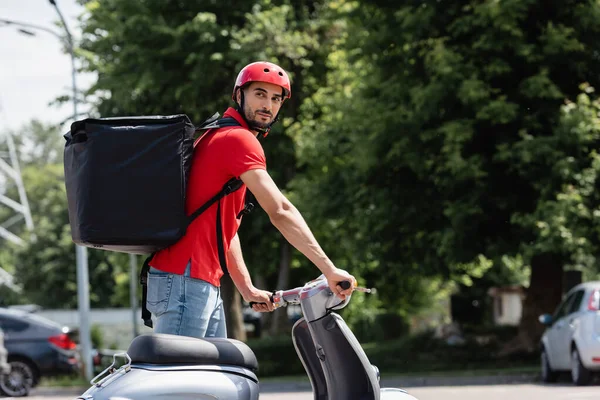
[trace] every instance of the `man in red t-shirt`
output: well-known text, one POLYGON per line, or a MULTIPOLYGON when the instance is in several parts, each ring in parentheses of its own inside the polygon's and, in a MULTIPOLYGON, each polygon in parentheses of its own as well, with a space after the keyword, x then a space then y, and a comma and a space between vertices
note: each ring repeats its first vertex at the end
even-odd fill
POLYGON ((256 136, 266 136, 271 126, 276 120, 282 104, 291 97, 291 86, 287 73, 277 65, 266 62, 257 62, 245 66, 238 75, 232 97, 237 107, 228 109, 223 116, 235 119, 240 126, 226 127, 207 131, 195 144, 187 192, 186 211, 189 215, 218 193, 230 179, 239 178, 243 183, 242 187, 215 203, 194 220, 183 237, 175 244, 157 253, 149 263, 147 309, 155 315, 154 332, 197 337, 227 337, 226 327, 220 291, 220 279, 226 267, 244 300, 260 303, 253 306, 256 311, 264 312, 273 310, 269 292, 254 287, 244 262, 237 233, 245 203, 245 187, 249 188, 274 225, 290 243, 314 263, 327 279, 330 287, 341 298, 351 294, 352 289, 343 290, 337 283, 346 280, 356 284, 355 278, 343 270, 337 269, 322 250, 299 212, 279 190, 267 172, 265 154, 256 136))

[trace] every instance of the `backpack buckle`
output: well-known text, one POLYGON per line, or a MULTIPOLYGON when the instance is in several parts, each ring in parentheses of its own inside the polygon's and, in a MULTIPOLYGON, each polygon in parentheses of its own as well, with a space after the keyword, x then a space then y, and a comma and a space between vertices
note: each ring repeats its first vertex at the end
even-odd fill
POLYGON ((237 218, 238 219, 239 219, 244 215, 250 214, 254 208, 254 204, 252 203, 247 203, 242 210, 238 213, 237 218))

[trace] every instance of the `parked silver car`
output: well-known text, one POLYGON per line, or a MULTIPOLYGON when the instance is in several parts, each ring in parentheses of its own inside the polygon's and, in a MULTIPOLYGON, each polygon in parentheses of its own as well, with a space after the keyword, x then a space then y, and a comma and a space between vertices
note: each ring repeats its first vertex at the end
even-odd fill
POLYGON ((600 371, 600 281, 594 281, 580 284, 571 289, 557 308, 554 315, 546 314, 540 316, 539 321, 548 327, 541 338, 541 377, 544 382, 555 382, 560 371, 570 371, 573 382, 578 385, 587 385, 591 380, 594 373, 600 371))

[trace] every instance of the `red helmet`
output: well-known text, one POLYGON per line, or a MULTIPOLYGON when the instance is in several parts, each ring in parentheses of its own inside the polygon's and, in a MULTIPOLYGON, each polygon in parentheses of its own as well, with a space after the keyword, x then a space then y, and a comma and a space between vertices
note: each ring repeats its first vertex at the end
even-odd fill
POLYGON ((232 96, 232 97, 235 102, 235 94, 237 89, 251 82, 265 82, 277 85, 284 89, 284 99, 288 99, 291 98, 291 86, 289 78, 286 72, 282 68, 275 64, 268 62, 263 62, 261 61, 252 63, 244 67, 239 73, 237 77, 232 96))

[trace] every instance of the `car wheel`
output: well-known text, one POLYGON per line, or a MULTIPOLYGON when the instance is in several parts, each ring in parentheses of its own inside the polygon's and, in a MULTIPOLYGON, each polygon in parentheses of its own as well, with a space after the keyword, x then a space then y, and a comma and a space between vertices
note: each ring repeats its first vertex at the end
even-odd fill
POLYGON ((549 383, 557 381, 558 373, 551 368, 546 350, 542 349, 540 357, 541 365, 541 378, 543 382, 549 383))
POLYGON ((0 380, 0 391, 4 394, 10 397, 19 397, 28 396, 29 392, 34 385, 35 381, 35 373, 33 367, 28 362, 20 360, 13 360, 9 362, 11 369, 10 373, 1 377, 0 380))
POLYGON ((571 354, 571 374, 573 383, 580 386, 588 384, 591 380, 592 376, 590 371, 584 367, 582 363, 577 349, 573 347, 571 354))

